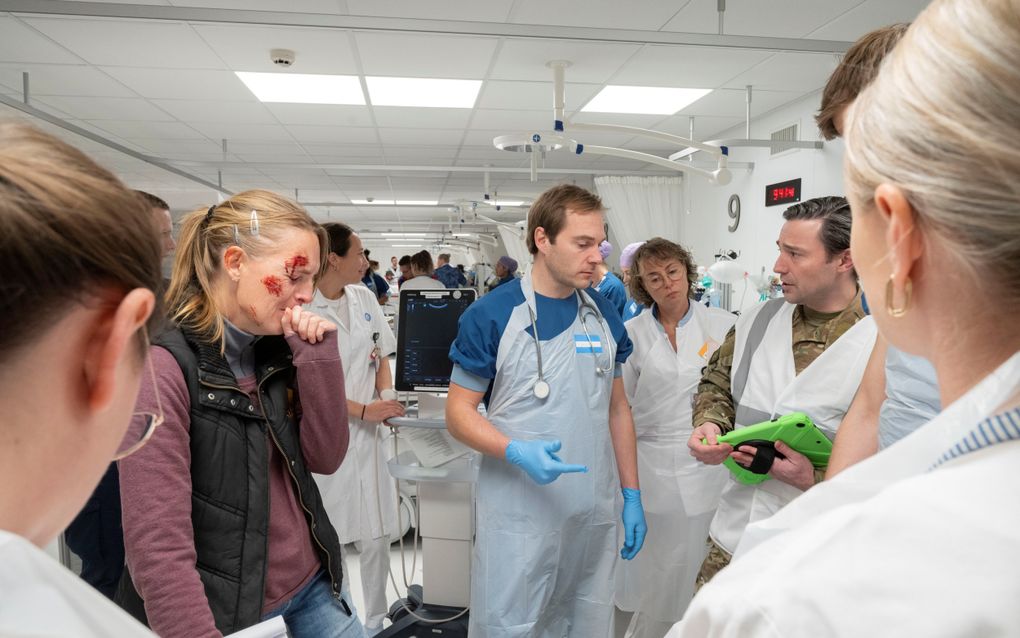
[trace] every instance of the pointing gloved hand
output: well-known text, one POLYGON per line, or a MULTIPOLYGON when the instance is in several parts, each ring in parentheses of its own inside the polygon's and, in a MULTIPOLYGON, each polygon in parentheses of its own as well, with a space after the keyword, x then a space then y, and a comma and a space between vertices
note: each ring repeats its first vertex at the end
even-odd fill
POLYGON ((528 440, 524 441, 512 440, 507 446, 505 454, 506 460, 515 465, 520 466, 537 484, 544 485, 550 483, 558 478, 560 474, 574 472, 587 472, 588 468, 583 465, 564 464, 556 453, 561 449, 561 442, 557 440, 528 440))
POLYGON ((625 534, 624 546, 621 550, 621 557, 625 560, 631 560, 636 556, 642 547, 647 531, 647 527, 641 501, 640 490, 631 488, 622 488, 624 502, 622 518, 625 534))

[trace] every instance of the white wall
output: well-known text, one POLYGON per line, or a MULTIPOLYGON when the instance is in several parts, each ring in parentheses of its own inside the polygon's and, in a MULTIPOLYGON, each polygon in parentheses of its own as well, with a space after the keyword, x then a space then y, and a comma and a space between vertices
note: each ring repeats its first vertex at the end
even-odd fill
MULTIPOLYGON (((783 222, 782 213, 788 206, 764 206, 766 185, 802 177, 802 201, 819 196, 843 194, 842 171, 843 144, 840 139, 825 143, 822 150, 806 149, 791 150, 770 158, 769 149, 732 148, 730 154, 731 162, 755 162, 754 170, 735 168, 732 182, 725 186, 715 186, 696 176, 686 179, 691 213, 677 212, 685 216, 683 244, 691 249, 698 264, 707 266, 714 262, 713 255, 720 249, 738 250, 741 255, 739 259, 751 274, 758 274, 763 266, 769 274, 778 254, 775 243, 783 222), (740 224, 733 234, 726 227, 732 222, 727 213, 727 202, 733 193, 739 195, 741 202, 740 224)), ((820 92, 809 95, 796 103, 751 120, 751 138, 768 140, 773 131, 794 123, 799 124, 799 140, 821 140, 813 118, 820 100, 820 92)), ((733 291, 733 309, 744 309, 757 302, 757 294, 751 286, 741 302, 744 285, 735 284, 733 291)), ((719 139, 745 137, 745 126, 720 134, 719 139)))

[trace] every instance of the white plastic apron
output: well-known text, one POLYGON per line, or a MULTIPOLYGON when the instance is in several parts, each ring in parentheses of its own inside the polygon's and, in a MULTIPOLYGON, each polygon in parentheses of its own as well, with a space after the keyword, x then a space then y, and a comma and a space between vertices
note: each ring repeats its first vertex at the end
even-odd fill
MULTIPOLYGON (((752 359, 745 389, 738 406, 763 414, 763 419, 756 417, 746 422, 737 417, 736 428, 751 425, 759 421, 795 411, 805 412, 820 430, 832 439, 858 388, 876 337, 876 327, 872 317, 865 317, 848 330, 797 376, 792 349, 792 319, 795 306, 786 302, 769 323, 761 343, 752 359)), ((724 489, 721 501, 710 528, 711 538, 729 553, 735 550, 747 524, 769 517, 803 492, 774 478, 754 486, 741 484, 730 476, 724 489)), ((757 306, 737 321, 735 352, 732 370, 737 370, 744 355, 748 329, 757 313, 769 302, 757 306)))
MULTIPOLYGON (((350 441, 347 453, 339 469, 331 475, 314 475, 320 490, 325 508, 341 542, 346 543, 396 535, 396 500, 394 479, 389 475, 386 463, 388 432, 380 430, 380 425, 363 422, 353 414, 349 416, 350 441), (377 450, 374 437, 378 435, 380 439, 377 450)), ((384 359, 371 356, 375 345, 371 337, 379 328, 373 327, 372 316, 382 310, 367 288, 358 284, 345 287, 345 295, 348 299, 348 313, 340 318, 318 291, 307 309, 337 324, 339 349, 342 361, 347 399, 362 403, 371 403, 375 394, 375 379, 378 365, 389 363, 384 359)), ((379 344, 385 347, 384 339, 389 335, 381 335, 379 344)))
POLYGON ((677 332, 675 353, 653 312, 644 312, 625 324, 635 348, 624 367, 624 380, 635 423, 639 472, 643 504, 648 530, 642 550, 633 560, 617 562, 615 603, 623 610, 646 613, 658 621, 679 621, 693 595, 696 575, 706 552, 705 539, 728 472, 723 466, 706 466, 690 456, 686 443, 692 431, 692 399, 701 378, 701 372, 737 318, 730 313, 693 304, 693 316, 677 332))
MULTIPOLYGON (((527 302, 515 308, 500 342, 488 416, 493 425, 512 439, 558 439, 563 443, 559 455, 565 463, 585 464, 589 472, 564 474, 548 485, 539 486, 520 468, 498 458, 483 457, 476 496, 476 539, 473 553, 470 632, 472 638, 540 637, 547 638, 611 636, 613 605, 612 569, 616 552, 616 519, 613 499, 620 487, 607 423, 613 377, 596 373, 596 356, 605 364, 616 348, 611 332, 599 316, 600 327, 586 311, 587 329, 593 338, 597 335, 607 350, 599 355, 576 352, 575 335, 585 335, 578 317, 568 330, 541 344, 544 377, 552 391, 546 400, 536 399, 532 390, 538 378, 536 344, 525 329, 531 327, 528 305, 537 313, 531 279, 527 275, 520 284, 527 302)), ((594 305, 583 291, 579 294, 594 305)))

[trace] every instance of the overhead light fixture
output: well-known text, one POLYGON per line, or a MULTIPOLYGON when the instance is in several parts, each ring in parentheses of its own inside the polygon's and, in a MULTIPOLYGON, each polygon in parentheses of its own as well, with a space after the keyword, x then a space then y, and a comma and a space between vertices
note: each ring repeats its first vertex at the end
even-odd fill
POLYGON ((474 237, 474 233, 452 233, 453 238, 454 237, 462 237, 460 238, 469 237, 474 237))
POLYGON ((384 237, 423 237, 427 236, 427 233, 415 233, 411 232, 407 233, 400 233, 384 232, 379 234, 384 237))
POLYGON ((250 72, 236 72, 237 76, 261 102, 351 105, 366 105, 360 81, 357 76, 339 75, 279 73, 250 72))
POLYGON ((399 206, 434 206, 438 204, 438 200, 396 200, 395 203, 399 206))
POLYGON ((391 247, 400 248, 417 248, 421 247, 422 244, 418 243, 420 244, 392 244, 391 247))
POLYGON ((419 78, 365 77, 372 106, 438 107, 443 108, 473 108, 482 84, 482 80, 470 80, 419 78))
POLYGON ((582 112, 615 113, 661 115, 672 115, 711 92, 711 89, 676 88, 610 85, 604 88, 581 109, 582 112))

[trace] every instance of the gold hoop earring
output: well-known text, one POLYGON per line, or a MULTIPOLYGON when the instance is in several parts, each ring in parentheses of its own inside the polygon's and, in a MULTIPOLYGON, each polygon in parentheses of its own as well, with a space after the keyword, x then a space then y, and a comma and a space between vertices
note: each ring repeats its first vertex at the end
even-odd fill
POLYGON ((895 308, 893 299, 894 295, 893 281, 894 275, 890 275, 890 279, 888 280, 885 293, 886 311, 889 316, 895 318, 899 318, 905 315, 908 311, 910 306, 912 291, 912 282, 908 276, 904 289, 904 300, 902 306, 895 308))

